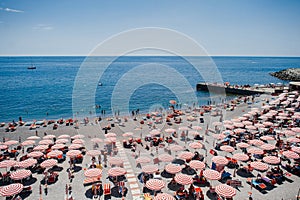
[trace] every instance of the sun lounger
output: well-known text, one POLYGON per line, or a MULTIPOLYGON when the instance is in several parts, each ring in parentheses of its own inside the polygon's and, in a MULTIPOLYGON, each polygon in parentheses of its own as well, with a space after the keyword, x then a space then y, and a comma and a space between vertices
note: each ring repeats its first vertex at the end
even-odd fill
POLYGON ((241 187, 242 186, 242 182, 238 180, 228 180, 227 179, 226 184, 231 186, 234 187, 241 187))
POLYGON ((267 189, 265 188, 267 187, 264 183, 260 183, 255 180, 251 180, 253 181, 251 182, 253 186, 261 190, 267 189))

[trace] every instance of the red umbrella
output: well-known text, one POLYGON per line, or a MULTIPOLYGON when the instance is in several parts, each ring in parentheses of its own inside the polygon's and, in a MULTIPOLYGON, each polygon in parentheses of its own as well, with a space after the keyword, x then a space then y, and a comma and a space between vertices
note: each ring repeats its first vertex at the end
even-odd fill
POLYGON ((276 146, 271 144, 264 144, 259 147, 265 150, 272 150, 276 148, 276 146))
POLYGON ((0 188, 0 194, 3 196, 12 196, 20 193, 23 189, 23 185, 19 183, 14 183, 6 186, 2 186, 4 187, 0 188))
POLYGON ((150 158, 146 157, 140 157, 136 159, 136 163, 148 163, 152 160, 150 158))
POLYGON ((262 141, 257 139, 252 139, 254 140, 250 140, 249 142, 251 145, 260 146, 264 144, 266 144, 262 141))
POLYGON ((249 160, 249 156, 247 154, 241 153, 237 153, 233 155, 233 159, 234 159, 241 161, 245 161, 249 160))
POLYGON ((0 168, 5 168, 9 167, 14 166, 17 162, 13 160, 3 160, 5 161, 1 161, 0 164, 0 168))
POLYGON ((101 153, 101 151, 97 150, 91 150, 87 151, 86 155, 94 157, 99 156, 101 153))
POLYGON ((291 143, 299 143, 300 141, 300 139, 295 137, 291 137, 293 138, 288 138, 287 141, 291 143))
POLYGON ((215 192, 219 195, 226 198, 230 198, 236 195, 236 189, 226 184, 222 184, 215 187, 215 192))
POLYGON ((158 171, 158 167, 155 165, 145 165, 147 166, 143 166, 142 169, 143 172, 150 174, 155 172, 158 171))
POLYGON ((176 174, 174 179, 175 179, 176 182, 182 185, 188 185, 193 183, 193 177, 185 174, 176 174))
POLYGON ((124 162, 121 158, 115 157, 110 157, 108 160, 108 162, 112 165, 114 165, 121 166, 124 162))
POLYGON ((206 179, 213 180, 217 180, 221 179, 221 175, 218 171, 209 169, 207 169, 203 171, 203 175, 206 179))
POLYGON ((264 151, 262 149, 256 148, 252 148, 248 149, 248 152, 252 154, 256 154, 260 155, 264 154, 264 151))
POLYGON ((33 140, 27 140, 21 143, 22 146, 27 146, 35 144, 35 141, 33 140))
POLYGON ((81 151, 79 150, 71 150, 69 151, 65 154, 69 157, 75 157, 81 154, 81 151))
POLYGON ((295 146, 290 149, 295 152, 300 154, 300 147, 295 147, 295 146))
POLYGON ((193 158, 194 154, 194 153, 186 151, 182 152, 181 152, 178 157, 181 159, 189 159, 193 158))
POLYGON ((92 138, 91 141, 95 143, 99 143, 103 142, 103 139, 97 138, 92 138))
POLYGON ((279 158, 275 156, 267 156, 263 158, 263 161, 270 164, 279 164, 280 162, 280 158, 279 158))
POLYGON ((172 151, 182 151, 184 148, 182 146, 178 145, 170 145, 169 149, 172 151))
POLYGON ((270 140, 274 140, 274 137, 268 136, 261 136, 260 139, 263 140, 267 141, 270 140))
POLYGON ((79 144, 71 144, 68 148, 69 150, 73 150, 78 149, 83 147, 83 145, 79 144))
POLYGON ((181 172, 182 169, 181 166, 174 164, 171 163, 165 166, 165 171, 171 174, 175 174, 179 172, 181 172))
POLYGON ((160 193, 156 195, 153 200, 176 200, 172 195, 165 193, 160 193))
POLYGON ((193 142, 189 144, 189 148, 190 147, 194 149, 199 149, 203 148, 203 145, 201 143, 197 142, 193 142))
POLYGON ((63 135, 58 136, 58 139, 66 139, 70 138, 70 135, 63 134, 63 135))
POLYGON ((18 144, 19 142, 15 140, 11 140, 4 142, 4 146, 5 145, 9 146, 18 144))
POLYGON ((283 155, 288 158, 293 159, 299 159, 300 156, 298 156, 300 155, 292 151, 285 151, 281 153, 283 154, 283 155))
POLYGON ((56 144, 52 146, 51 149, 54 150, 61 149, 65 147, 67 145, 63 144, 56 144))
POLYGON ((21 180, 28 177, 32 174, 30 170, 22 169, 21 170, 17 170, 17 171, 11 173, 10 178, 14 180, 21 180))
POLYGON ((120 176, 126 174, 126 169, 118 167, 114 167, 108 170, 108 174, 111 176, 120 176))
POLYGON ((27 155, 29 157, 38 158, 44 155, 42 152, 36 151, 34 152, 32 152, 27 155))
POLYGON ((47 157, 57 157, 63 154, 63 152, 58 150, 54 150, 50 152, 47 154, 47 157))
POLYGON ((56 142, 56 144, 64 144, 68 142, 70 140, 66 139, 58 139, 56 142))
POLYGON ((53 141, 51 140, 46 139, 48 140, 41 140, 39 143, 39 145, 49 145, 53 143, 53 141))
POLYGON ((146 182, 146 187, 151 190, 156 191, 158 191, 165 187, 165 182, 161 180, 157 179, 151 179, 146 182))
POLYGON ((170 162, 174 159, 173 156, 172 156, 168 154, 162 154, 158 156, 158 159, 163 162, 170 162))
POLYGON ((227 145, 226 145, 224 145, 220 147, 221 150, 227 152, 232 152, 236 150, 231 146, 227 145))
POLYGON ((255 169, 260 171, 264 171, 268 169, 268 165, 259 161, 253 161, 255 162, 251 162, 250 165, 251 167, 255 168, 255 169))
POLYGON ((39 145, 35 147, 34 146, 33 151, 43 151, 48 148, 48 145, 39 145))
POLYGON ((37 162, 37 160, 32 158, 30 158, 25 160, 24 160, 20 162, 16 163, 16 166, 20 168, 27 168, 36 164, 37 162))
POLYGON ((237 143, 236 146, 240 148, 248 148, 250 145, 246 143, 242 142, 241 143, 237 143))
POLYGON ((201 170, 205 168, 206 167, 204 162, 203 162, 196 160, 191 160, 189 164, 191 168, 196 169, 200 169, 201 170))
POLYGON ((219 165, 227 165, 229 161, 224 157, 222 156, 215 156, 212 158, 212 162, 213 162, 219 165))
POLYGON ((44 161, 39 165, 43 168, 50 168, 54 166, 58 163, 58 161, 54 159, 49 159, 44 161))
POLYGON ((89 169, 84 172, 84 175, 89 178, 100 177, 102 174, 102 170, 97 168, 91 168, 93 169, 89 169))

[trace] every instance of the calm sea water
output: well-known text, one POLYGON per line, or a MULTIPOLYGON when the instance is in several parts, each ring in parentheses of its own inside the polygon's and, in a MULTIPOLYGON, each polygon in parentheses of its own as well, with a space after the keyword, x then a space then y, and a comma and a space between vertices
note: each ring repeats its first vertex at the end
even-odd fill
MULTIPOLYGON (((72 97, 74 85, 74 81, 80 68, 86 57, 0 57, 0 121, 8 121, 17 120, 20 115, 25 120, 42 119, 46 118, 50 119, 65 118, 73 116, 72 105, 72 97), (30 70, 26 69, 32 64, 36 66, 37 70, 30 70)), ((119 80, 123 78, 133 69, 150 63, 157 66, 166 66, 179 72, 188 82, 192 87, 198 99, 196 104, 206 104, 209 96, 208 93, 195 91, 196 83, 203 81, 203 77, 185 59, 178 57, 151 57, 121 57, 110 64, 104 72, 102 77, 98 77, 99 82, 101 82, 103 86, 95 86, 96 90, 94 96, 96 104, 102 107, 96 110, 97 114, 101 114, 101 110, 105 110, 107 114, 111 114, 111 96, 119 80)), ((235 84, 249 84, 288 83, 270 76, 269 73, 291 67, 300 68, 300 58, 280 57, 212 57, 223 80, 235 84)), ((130 96, 129 108, 124 109, 131 110, 139 108, 143 112, 148 112, 161 106, 167 109, 170 99, 176 99, 177 95, 159 81, 153 80, 153 83, 148 83, 144 85, 139 85, 130 96)), ((93 60, 95 66, 90 69, 91 75, 96 72, 103 63, 110 59, 107 57, 98 57, 93 60)), ((173 82, 176 88, 183 86, 179 80, 170 73, 163 75, 166 81, 173 82)), ((130 79, 130 83, 136 82, 148 75, 149 71, 136 71, 136 74, 130 79)), ((88 116, 90 112, 95 110, 95 107, 85 108, 79 108, 78 116, 88 116)), ((202 58, 192 57, 191 59, 203 66, 205 71, 205 62, 202 58)), ((123 92, 130 88, 129 84, 122 84, 122 88, 123 92)), ((191 104, 195 102, 180 102, 183 104, 191 104)), ((156 75, 162 75, 159 69, 156 75)), ((85 82, 89 82, 89 76, 87 76, 85 82)), ((183 93, 192 91, 187 91, 178 89, 183 93)), ((116 110, 123 111, 123 107, 116 110)))

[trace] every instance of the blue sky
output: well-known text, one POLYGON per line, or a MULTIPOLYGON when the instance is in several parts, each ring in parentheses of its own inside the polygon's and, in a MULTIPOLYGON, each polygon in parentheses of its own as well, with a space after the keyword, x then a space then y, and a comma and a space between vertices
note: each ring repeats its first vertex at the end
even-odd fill
POLYGON ((122 1, 94 0, 45 0, 41 1, 35 0, 0 0, 0 55, 87 55, 95 46, 109 37, 122 31, 134 28, 149 27, 155 27, 170 28, 188 35, 202 45, 210 55, 241 55, 300 56, 300 1, 286 0, 208 0, 204 1, 198 0, 183 1, 179 0, 153 0, 149 1, 133 0, 122 1))

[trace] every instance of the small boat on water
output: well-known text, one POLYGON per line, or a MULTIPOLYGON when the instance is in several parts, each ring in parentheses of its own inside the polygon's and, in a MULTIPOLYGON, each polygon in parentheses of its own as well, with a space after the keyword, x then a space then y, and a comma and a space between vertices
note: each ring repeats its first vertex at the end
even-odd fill
POLYGON ((98 86, 102 86, 103 85, 100 81, 98 84, 98 86))
POLYGON ((36 66, 32 65, 28 67, 27 68, 27 69, 32 70, 36 69, 36 66))

